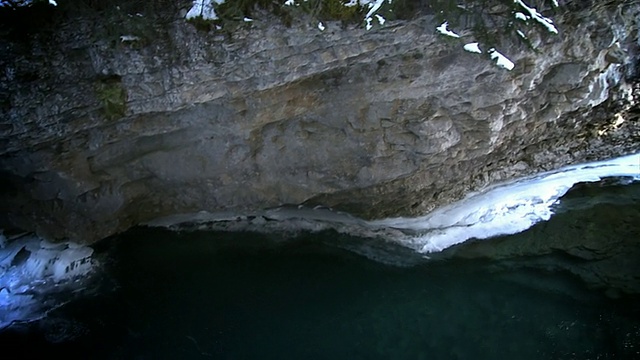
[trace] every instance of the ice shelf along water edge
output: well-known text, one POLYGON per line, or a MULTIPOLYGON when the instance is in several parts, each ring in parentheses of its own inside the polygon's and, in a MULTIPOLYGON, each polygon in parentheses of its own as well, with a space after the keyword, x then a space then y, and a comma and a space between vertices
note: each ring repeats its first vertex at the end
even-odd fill
POLYGON ((311 208, 300 206, 275 208, 249 214, 200 212, 188 214, 179 214, 154 220, 145 225, 166 227, 178 230, 205 230, 274 232, 321 231, 330 229, 354 236, 380 238, 397 243, 421 253, 437 252, 470 239, 483 239, 522 232, 539 222, 548 220, 552 215, 552 206, 574 185, 581 182, 596 182, 607 177, 627 177, 640 181, 640 153, 603 161, 575 165, 491 186, 468 195, 462 200, 437 209, 423 216, 412 218, 392 218, 370 221, 361 219, 349 214, 321 207, 311 208))
MULTIPOLYGON (((55 295, 59 293, 78 290, 84 286, 84 281, 96 265, 96 261, 92 258, 93 248, 69 242, 51 243, 34 235, 25 235, 14 238, 8 240, 0 231, 0 329, 8 326, 14 322, 27 322, 39 319, 52 309, 63 304, 67 299, 58 299, 55 295)), ((68 298, 67 294, 61 298, 68 298)))
POLYGON ((581 182, 596 182, 608 177, 629 177, 640 181, 640 153, 609 160, 565 167, 560 169, 489 187, 479 192, 470 194, 462 200, 436 210, 425 216, 414 218, 398 218, 369 222, 370 226, 394 228, 410 235, 398 240, 407 246, 424 253, 437 252, 470 239, 483 239, 503 235, 514 234, 526 230, 538 222, 548 220, 552 215, 552 205, 574 185, 581 182))

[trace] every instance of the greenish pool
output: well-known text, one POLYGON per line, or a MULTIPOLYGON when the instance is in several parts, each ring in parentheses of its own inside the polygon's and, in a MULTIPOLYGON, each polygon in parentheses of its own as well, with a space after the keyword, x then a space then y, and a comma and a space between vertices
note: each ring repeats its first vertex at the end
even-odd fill
POLYGON ((640 232, 639 184, 581 188, 570 192, 556 210, 559 214, 521 234, 463 244, 428 259, 395 245, 341 235, 331 231, 285 238, 278 234, 207 232, 178 233, 160 229, 137 228, 96 247, 106 270, 97 281, 96 291, 53 311, 41 322, 14 326, 0 335, 1 347, 5 353, 27 358, 60 355, 70 358, 97 359, 612 359, 640 359, 640 299, 632 288, 639 277, 637 252, 640 232), (590 258, 583 252, 574 253, 584 238, 588 247, 599 237, 612 237, 612 246, 624 246, 624 254, 597 248, 594 253, 610 252, 615 255, 590 258), (612 256, 625 272, 620 281, 615 272, 601 284, 590 280, 590 274, 612 256), (578 243, 574 247, 539 250, 538 242, 563 242, 562 237, 578 243))

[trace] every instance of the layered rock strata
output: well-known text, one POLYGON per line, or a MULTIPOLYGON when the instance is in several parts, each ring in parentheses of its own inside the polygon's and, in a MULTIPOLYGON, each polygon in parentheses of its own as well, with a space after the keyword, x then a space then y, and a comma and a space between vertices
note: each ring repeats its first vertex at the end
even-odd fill
POLYGON ((47 238, 92 242, 150 219, 177 213, 230 210, 241 213, 286 204, 323 204, 367 218, 422 214, 491 183, 575 163, 638 151, 638 125, 632 85, 637 80, 639 4, 600 6, 561 13, 554 17, 561 34, 528 33, 536 52, 514 39, 504 39, 498 49, 516 63, 513 71, 504 71, 484 56, 464 51, 462 45, 475 40, 471 34, 455 40, 438 35, 433 17, 392 23, 371 31, 327 22, 325 31, 301 25, 286 27, 276 19, 256 21, 229 34, 201 31, 177 14, 162 24, 150 24, 145 36, 120 32, 109 17, 58 19, 53 31, 26 37, 4 37, 0 42, 0 94, 0 202, 1 226, 35 231, 47 238))

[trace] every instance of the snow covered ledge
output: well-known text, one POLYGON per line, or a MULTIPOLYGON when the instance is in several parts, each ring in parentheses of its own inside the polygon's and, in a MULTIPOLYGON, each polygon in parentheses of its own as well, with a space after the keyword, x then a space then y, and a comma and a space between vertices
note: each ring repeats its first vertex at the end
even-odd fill
POLYGON ((57 243, 51 243, 34 235, 23 235, 9 239, 0 232, 0 330, 16 322, 29 322, 42 318, 51 310, 62 305, 71 299, 70 293, 78 293, 85 287, 93 271, 97 266, 96 260, 92 258, 93 252, 92 248, 71 242, 57 243))

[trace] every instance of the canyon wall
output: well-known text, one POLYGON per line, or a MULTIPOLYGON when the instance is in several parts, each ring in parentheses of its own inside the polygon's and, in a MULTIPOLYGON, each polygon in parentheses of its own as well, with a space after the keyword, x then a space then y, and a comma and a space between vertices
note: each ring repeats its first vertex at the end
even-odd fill
POLYGON ((200 211, 232 211, 240 213, 288 204, 325 205, 368 218, 422 214, 492 183, 583 161, 601 159, 637 151, 639 136, 637 116, 640 4, 601 6, 560 11, 554 18, 560 35, 530 30, 527 34, 535 50, 514 38, 501 39, 499 50, 516 64, 512 72, 499 67, 486 56, 465 51, 462 46, 476 39, 467 31, 460 40, 437 34, 434 18, 426 15, 410 21, 391 22, 372 30, 328 22, 324 31, 303 23, 288 27, 268 14, 229 33, 199 30, 178 12, 165 23, 150 25, 144 35, 120 31, 114 18, 58 19, 52 31, 23 36, 4 36, 0 41, 0 95, 0 227, 35 231, 45 237, 91 243, 142 222, 167 215, 200 211))

